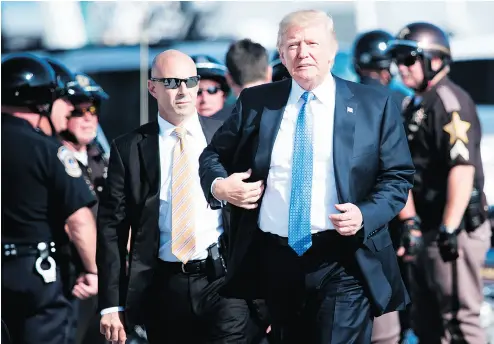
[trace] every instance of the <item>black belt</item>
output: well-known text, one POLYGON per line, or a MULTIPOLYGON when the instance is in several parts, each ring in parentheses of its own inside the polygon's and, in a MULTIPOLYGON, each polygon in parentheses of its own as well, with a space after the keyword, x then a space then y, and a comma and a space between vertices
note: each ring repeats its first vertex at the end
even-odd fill
POLYGON ((40 242, 36 243, 28 243, 6 244, 2 244, 2 257, 17 257, 34 256, 38 256, 41 250, 46 250, 49 246, 49 250, 52 254, 56 252, 55 243, 53 242, 40 242))
MULTIPOLYGON (((332 238, 341 237, 336 230, 327 230, 312 234, 311 233, 312 242, 315 243, 318 241, 322 241, 327 240, 332 238)), ((277 235, 272 233, 266 232, 259 230, 262 236, 268 241, 276 244, 282 246, 288 246, 288 238, 277 235)))
POLYGON ((189 261, 185 265, 181 262, 168 262, 158 259, 159 262, 157 267, 167 273, 173 273, 194 274, 206 274, 206 259, 202 260, 189 261))

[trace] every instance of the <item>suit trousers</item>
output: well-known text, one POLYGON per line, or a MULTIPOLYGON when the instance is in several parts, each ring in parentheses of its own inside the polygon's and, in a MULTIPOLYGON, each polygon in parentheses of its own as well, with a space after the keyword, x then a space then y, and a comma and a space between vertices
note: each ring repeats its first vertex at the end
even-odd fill
POLYGON ((150 344, 213 343, 217 344, 240 343, 250 343, 249 336, 252 332, 248 306, 245 300, 223 298, 218 292, 224 281, 223 277, 210 283, 204 273, 185 273, 170 268, 170 263, 159 261, 151 289, 150 298, 151 308, 148 315, 149 319, 145 325, 148 338, 150 344))
POLYGON ((469 234, 463 230, 458 237, 458 246, 461 256, 454 262, 444 262, 441 258, 436 241, 437 231, 424 232, 424 249, 412 265, 411 291, 412 295, 412 327, 421 343, 434 344, 464 343, 473 344, 483 344, 487 343, 486 334, 480 324, 480 311, 483 300, 481 269, 484 263, 486 254, 490 246, 491 231, 489 222, 487 221, 469 234), (451 341, 452 336, 456 337, 458 341, 451 341))
POLYGON ((266 296, 266 302, 273 321, 272 329, 275 342, 285 344, 349 344, 353 343, 370 344, 372 329, 372 319, 370 302, 364 291, 362 274, 354 258, 354 253, 357 247, 353 238, 340 236, 336 231, 326 231, 312 236, 312 247, 300 258, 287 243, 287 239, 271 234, 259 231, 258 238, 260 257, 261 282, 266 296))

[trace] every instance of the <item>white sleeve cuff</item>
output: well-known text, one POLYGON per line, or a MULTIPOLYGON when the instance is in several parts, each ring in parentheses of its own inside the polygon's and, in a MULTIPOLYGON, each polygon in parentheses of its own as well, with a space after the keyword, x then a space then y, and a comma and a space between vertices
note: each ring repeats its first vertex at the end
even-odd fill
POLYGON ((215 181, 212 182, 210 191, 212 195, 216 200, 220 202, 222 207, 226 204, 228 202, 220 200, 214 195, 213 190, 215 184, 218 180, 222 180, 225 178, 219 177, 213 180, 215 181))
POLYGON ((112 307, 103 309, 100 313, 100 315, 103 315, 116 312, 120 312, 124 311, 124 307, 118 306, 120 307, 112 307))

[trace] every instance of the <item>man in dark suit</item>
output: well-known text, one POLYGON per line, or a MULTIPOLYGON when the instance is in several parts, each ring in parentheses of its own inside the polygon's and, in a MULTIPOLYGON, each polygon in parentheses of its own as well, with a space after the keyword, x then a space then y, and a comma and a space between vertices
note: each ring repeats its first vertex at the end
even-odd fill
POLYGON ((249 310, 245 300, 222 298, 217 292, 223 282, 224 268, 219 245, 224 229, 228 224, 223 211, 210 209, 201 191, 198 173, 198 157, 222 122, 199 117, 195 108, 199 79, 194 61, 182 52, 170 50, 160 54, 155 58, 148 86, 149 92, 157 99, 159 112, 158 120, 147 124, 117 139, 112 143, 106 187, 98 210, 98 239, 97 260, 102 278, 99 285, 99 298, 102 316, 100 329, 107 339, 123 344, 126 338, 124 323, 129 327, 144 323, 150 343, 248 343, 249 310), (126 257, 129 226, 131 230, 128 274, 126 270, 126 257))
POLYGON ((272 327, 281 343, 370 343, 373 317, 404 308, 410 301, 402 280, 387 224, 404 207, 413 178, 414 169, 398 108, 385 88, 357 84, 334 77, 330 72, 336 54, 337 46, 331 18, 321 11, 299 11, 287 15, 280 24, 278 42, 279 55, 293 78, 245 89, 238 99, 234 113, 217 132, 200 158, 200 174, 202 187, 211 207, 218 209, 228 202, 232 205, 229 238, 229 257, 226 284, 221 293, 232 297, 265 298, 273 320, 272 327))

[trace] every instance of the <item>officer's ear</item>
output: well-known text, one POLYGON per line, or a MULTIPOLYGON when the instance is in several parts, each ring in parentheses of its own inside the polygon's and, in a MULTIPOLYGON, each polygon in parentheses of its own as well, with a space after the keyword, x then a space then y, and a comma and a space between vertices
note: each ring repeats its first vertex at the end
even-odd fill
POLYGON ((433 57, 431 60, 431 69, 434 71, 438 71, 441 67, 443 63, 442 59, 438 57, 433 57))

